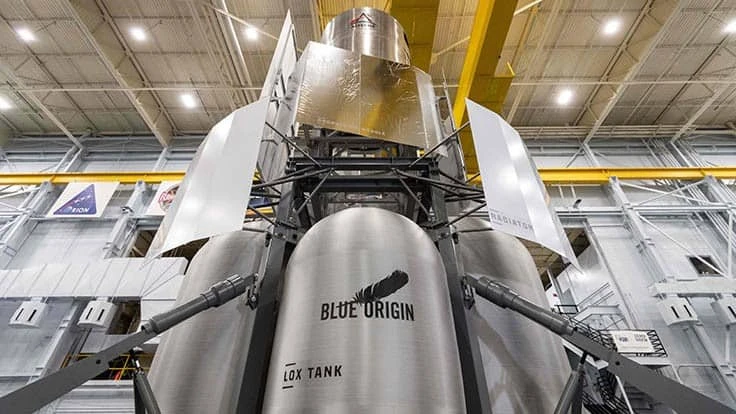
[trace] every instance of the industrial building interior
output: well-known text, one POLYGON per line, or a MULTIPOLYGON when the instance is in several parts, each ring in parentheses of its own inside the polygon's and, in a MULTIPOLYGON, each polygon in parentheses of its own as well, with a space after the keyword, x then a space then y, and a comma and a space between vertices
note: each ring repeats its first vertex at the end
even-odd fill
POLYGON ((0 0, 0 413, 580 413, 724 413, 736 411, 736 343, 730 330, 736 322, 735 240, 736 194, 736 0, 0 0), (522 192, 528 205, 514 205, 531 221, 544 220, 562 247, 505 228, 493 211, 508 195, 522 192), (216 307, 166 330, 158 317, 195 297, 216 307), (508 141, 509 153, 482 145, 502 136, 508 141), (137 335, 144 338, 121 352, 102 354, 137 335), (218 307, 230 287, 245 296, 218 307), (547 204, 540 220, 528 192, 547 204), (511 146, 520 137, 528 155, 516 157, 511 146), (86 377, 72 368, 97 359, 86 377), (509 182, 501 161, 517 169, 509 182), (192 233, 175 243, 176 230, 192 233))

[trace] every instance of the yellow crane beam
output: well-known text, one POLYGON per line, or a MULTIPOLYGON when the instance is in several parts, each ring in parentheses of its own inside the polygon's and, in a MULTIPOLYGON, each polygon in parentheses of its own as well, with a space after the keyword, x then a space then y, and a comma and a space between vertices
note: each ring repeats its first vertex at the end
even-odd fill
MULTIPOLYGON (((478 103, 500 114, 507 93, 514 75, 510 65, 506 65, 504 75, 496 76, 501 53, 517 4, 517 0, 479 0, 478 3, 453 109, 453 115, 456 125, 462 125, 467 119, 465 104, 465 98, 469 98, 478 103)), ((478 171, 477 162, 470 132, 467 128, 460 133, 460 139, 468 172, 472 174, 478 171)))
POLYGON ((389 12, 402 26, 406 32, 410 50, 412 64, 428 73, 430 66, 438 13, 439 9, 439 0, 392 0, 390 4, 390 8, 389 12))
MULTIPOLYGON (((563 184, 606 184, 612 176, 622 180, 682 180, 689 181, 698 180, 710 175, 719 179, 736 179, 736 166, 725 166, 721 167, 710 167, 632 168, 628 167, 594 168, 542 168, 538 170, 543 182, 548 185, 563 184)), ((183 179, 185 172, 181 171, 157 172, 142 172, 80 172, 58 173, 0 173, 0 185, 4 186, 17 185, 37 185, 47 181, 55 185, 67 184, 73 182, 119 182, 123 184, 132 184, 141 181, 151 184, 155 184, 165 181, 178 181, 183 179)), ((474 178, 471 183, 480 183, 480 178, 474 178)))
POLYGON ((6 186, 11 185, 37 185, 47 181, 54 185, 67 184, 73 182, 119 182, 123 184, 134 184, 140 181, 153 184, 165 181, 176 181, 181 180, 184 176, 184 171, 171 171, 169 172, 80 172, 58 173, 34 173, 30 172, 12 173, 0 173, 0 185, 6 186))

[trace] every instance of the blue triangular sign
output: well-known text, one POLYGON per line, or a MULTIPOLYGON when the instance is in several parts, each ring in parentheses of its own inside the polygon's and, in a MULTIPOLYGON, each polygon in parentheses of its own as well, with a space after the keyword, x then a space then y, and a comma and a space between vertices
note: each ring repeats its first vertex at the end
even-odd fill
POLYGON ((54 212, 54 215, 92 215, 96 214, 96 201, 94 188, 94 184, 91 184, 80 192, 54 212))

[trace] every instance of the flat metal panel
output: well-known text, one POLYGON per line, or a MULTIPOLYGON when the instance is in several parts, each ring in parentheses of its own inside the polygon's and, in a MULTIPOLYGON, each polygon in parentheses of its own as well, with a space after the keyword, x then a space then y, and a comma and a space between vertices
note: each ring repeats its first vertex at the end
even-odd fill
POLYGON ((13 284, 17 278, 21 271, 17 269, 4 270, 5 276, 0 282, 0 294, 4 295, 9 289, 11 289, 13 284))
POLYGON ((148 258, 156 257, 162 253, 191 241, 241 229, 250 195, 250 191, 255 170, 259 147, 265 125, 268 99, 262 99, 254 103, 233 112, 214 126, 200 147, 192 162, 172 204, 159 228, 146 256, 148 258))
POLYGON ((42 275, 29 293, 29 296, 34 297, 38 296, 41 297, 48 295, 50 291, 56 293, 63 292, 70 296, 82 274, 79 270, 80 264, 50 264, 45 266, 42 275))
POLYGON ((67 264, 50 264, 22 269, 0 271, 0 298, 15 298, 19 299, 33 297, 60 298, 121 297, 144 297, 149 296, 171 298, 164 293, 175 284, 179 283, 185 269, 187 261, 183 258, 163 258, 144 263, 144 258, 118 258, 95 261, 67 264))
POLYGON ((84 275, 77 285, 74 292, 75 296, 83 297, 85 293, 89 294, 91 292, 98 292, 98 289, 105 279, 107 270, 110 264, 110 261, 99 261, 95 262, 88 262, 83 271, 83 275, 84 275))
POLYGON ((3 295, 12 284, 19 271, 12 269, 6 270, 0 270, 0 295, 3 295))
POLYGON ((39 268, 21 269, 13 284, 8 288, 6 294, 7 296, 22 297, 27 297, 33 285, 38 279, 40 274, 43 270, 43 267, 39 268))
POLYGON ((121 282, 129 276, 126 273, 128 263, 123 259, 108 259, 108 265, 97 289, 98 292, 108 292, 112 293, 112 296, 119 296, 117 290, 121 282))
POLYGON ((269 98, 274 94, 274 87, 280 83, 279 76, 287 77, 294 69, 296 62, 296 41, 294 33, 294 26, 292 21, 291 12, 287 10, 287 14, 284 20, 270 66, 266 75, 260 95, 260 99, 269 98))
POLYGON ((417 73, 412 67, 370 56, 360 56, 360 134, 368 136, 400 142, 422 148, 429 148, 428 133, 424 128, 422 108, 417 79, 417 73))
POLYGON ((428 148, 441 141, 441 132, 434 104, 435 98, 428 75, 414 67, 310 41, 300 60, 305 66, 299 93, 297 120, 302 123, 424 148, 428 148))
POLYGON ((518 133, 497 114, 467 99, 467 108, 472 130, 477 158, 490 219, 494 229, 538 243, 561 255, 578 267, 576 258, 558 218, 551 209, 548 203, 549 198, 533 163, 518 133))

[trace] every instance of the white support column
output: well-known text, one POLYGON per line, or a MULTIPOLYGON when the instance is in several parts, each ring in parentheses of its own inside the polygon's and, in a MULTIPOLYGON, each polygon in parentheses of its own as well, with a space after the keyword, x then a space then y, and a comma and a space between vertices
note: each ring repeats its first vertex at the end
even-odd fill
MULTIPOLYGON (((142 181, 140 181, 135 184, 134 190, 126 203, 122 208, 121 214, 112 230, 104 248, 104 258, 119 257, 125 253, 133 238, 136 234, 136 226, 135 217, 139 216, 145 209, 144 200, 145 196, 150 190, 150 186, 142 181)), ((165 147, 161 151, 154 166, 153 171, 160 171, 164 168, 170 151, 170 147, 165 147)))
POLYGON ((701 343, 706 353, 713 363, 718 371, 723 382, 732 398, 736 401, 736 372, 726 361, 723 356, 712 341, 701 322, 697 322, 689 327, 701 343))
POLYGON ((134 191, 126 203, 122 208, 121 215, 117 220, 105 244, 103 258, 119 257, 127 252, 126 250, 136 233, 136 224, 134 219, 136 215, 140 215, 144 208, 143 199, 149 188, 144 181, 140 181, 135 184, 134 191))
POLYGON ((637 245, 644 256, 647 257, 652 265, 652 269, 658 277, 660 281, 674 281, 675 279, 671 273, 666 263, 657 250, 653 241, 649 235, 638 213, 633 207, 623 190, 617 178, 613 177, 610 181, 609 186, 613 197, 617 204, 623 211, 632 234, 637 241, 637 245))
POLYGON ((0 268, 6 268, 37 224, 32 218, 45 212, 53 199, 53 187, 50 182, 46 181, 33 193, 28 196, 28 203, 23 202, 24 211, 12 221, 8 229, 0 239, 0 268))

